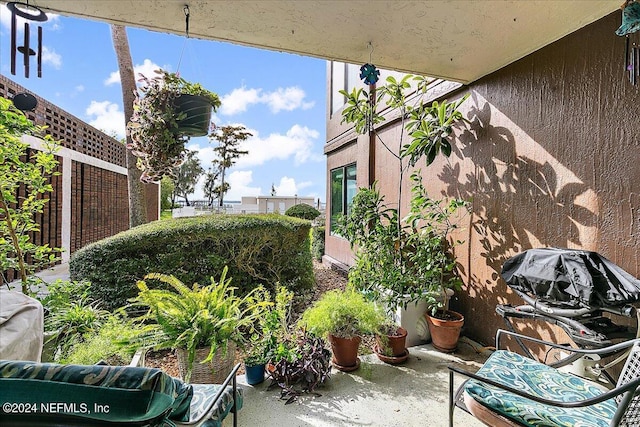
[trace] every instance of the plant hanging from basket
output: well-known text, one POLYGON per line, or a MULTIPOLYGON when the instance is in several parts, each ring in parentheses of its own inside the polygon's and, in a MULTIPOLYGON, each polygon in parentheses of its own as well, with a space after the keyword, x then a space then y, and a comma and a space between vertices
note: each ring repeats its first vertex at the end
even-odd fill
POLYGON ((211 115, 221 104, 218 95, 205 89, 199 84, 190 83, 177 75, 163 70, 156 70, 157 77, 149 78, 142 75, 139 81, 143 84, 139 89, 145 96, 136 96, 133 115, 126 128, 132 141, 127 146, 138 159, 138 166, 143 172, 140 180, 146 182, 159 181, 163 176, 171 174, 172 170, 184 161, 186 153, 185 145, 190 136, 202 136, 208 133, 211 115))

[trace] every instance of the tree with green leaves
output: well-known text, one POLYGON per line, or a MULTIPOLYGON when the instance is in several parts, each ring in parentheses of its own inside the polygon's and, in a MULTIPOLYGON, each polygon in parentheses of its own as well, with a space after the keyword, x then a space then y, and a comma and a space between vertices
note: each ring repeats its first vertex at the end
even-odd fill
POLYGON ((229 125, 216 128, 209 136, 210 139, 218 141, 218 146, 213 149, 217 157, 213 161, 214 165, 220 168, 221 174, 220 183, 216 191, 219 196, 219 206, 222 207, 224 196, 231 187, 225 180, 226 171, 234 165, 240 156, 248 154, 248 152, 239 148, 240 143, 253 135, 242 126, 235 126, 229 125))
POLYGON ((205 176, 205 180, 203 190, 204 195, 207 199, 209 207, 213 206, 214 201, 219 197, 217 190, 218 185, 217 183, 221 173, 221 171, 218 164, 214 164, 208 171, 205 176))
POLYGON ((163 176, 160 183, 160 189, 161 197, 160 195, 161 209, 163 210, 172 209, 175 201, 174 201, 173 197, 175 186, 170 176, 163 176))
POLYGON ((185 161, 181 165, 174 169, 173 179, 174 189, 174 195, 184 198, 186 205, 190 206, 188 199, 189 195, 194 193, 197 182, 204 172, 196 151, 190 150, 186 153, 185 161))
POLYGON ((33 234, 40 232, 40 226, 35 220, 36 214, 42 214, 45 206, 49 200, 46 195, 54 190, 49 179, 53 175, 58 164, 54 155, 56 144, 49 135, 45 136, 43 128, 34 124, 12 105, 11 101, 0 97, 0 271, 15 269, 19 274, 23 293, 29 293, 29 276, 39 268, 55 262, 60 249, 33 243, 33 234), (44 151, 30 150, 29 145, 21 140, 24 134, 44 139, 44 151))
POLYGON ((370 91, 360 88, 355 88, 350 92, 343 90, 339 91, 348 100, 342 114, 343 118, 342 123, 353 124, 356 133, 372 135, 397 161, 399 177, 397 189, 397 204, 398 214, 396 218, 399 234, 401 226, 401 205, 404 177, 409 168, 415 166, 422 158, 429 167, 439 153, 448 158, 452 151, 453 126, 459 121, 464 119, 458 107, 467 99, 468 94, 453 103, 445 101, 428 103, 425 96, 434 78, 422 76, 406 75, 399 80, 392 76, 387 77, 385 84, 380 86, 370 86, 370 91), (389 142, 383 139, 377 126, 388 118, 390 111, 401 120, 399 124, 404 131, 399 133, 399 150, 394 150, 389 142))

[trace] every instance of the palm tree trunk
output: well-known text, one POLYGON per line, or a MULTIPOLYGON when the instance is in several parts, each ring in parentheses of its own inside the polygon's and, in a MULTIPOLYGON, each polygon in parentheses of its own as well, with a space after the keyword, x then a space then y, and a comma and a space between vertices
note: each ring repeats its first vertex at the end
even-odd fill
MULTIPOLYGON (((128 123, 133 114, 133 102, 135 98, 136 83, 126 30, 124 26, 112 24, 111 29, 113 43, 117 58, 122 88, 125 122, 128 123)), ((136 167, 137 158, 127 148, 126 153, 126 158, 128 177, 129 214, 130 228, 147 222, 146 201, 146 194, 144 184, 140 181, 141 171, 136 167)), ((130 137, 127 134, 126 139, 127 144, 131 143, 130 137)))

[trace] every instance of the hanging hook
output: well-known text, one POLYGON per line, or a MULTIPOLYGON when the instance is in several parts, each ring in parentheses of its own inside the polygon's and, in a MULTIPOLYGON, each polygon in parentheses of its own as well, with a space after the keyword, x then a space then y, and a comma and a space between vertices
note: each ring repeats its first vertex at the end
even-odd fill
POLYGON ((189 37, 189 21, 190 13, 189 6, 184 4, 183 11, 185 15, 186 36, 188 39, 189 37))
POLYGON ((371 41, 368 42, 369 56, 369 63, 372 63, 372 55, 374 48, 371 41))

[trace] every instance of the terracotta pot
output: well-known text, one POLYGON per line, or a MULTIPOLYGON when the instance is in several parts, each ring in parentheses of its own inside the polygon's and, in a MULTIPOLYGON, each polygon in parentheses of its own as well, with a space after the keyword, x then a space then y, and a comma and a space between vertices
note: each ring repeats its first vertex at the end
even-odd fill
POLYGON ((330 334, 328 338, 332 348, 333 356, 332 362, 335 367, 340 370, 347 370, 356 367, 358 363, 358 350, 361 339, 359 336, 351 338, 342 338, 334 336, 330 334))
POLYGON ((386 356, 398 357, 404 355, 406 351, 406 347, 407 329, 398 326, 397 335, 390 335, 376 336, 376 344, 377 346, 376 351, 386 356))
POLYGON ((447 320, 437 317, 432 316, 428 313, 425 315, 429 328, 432 339, 433 346, 438 350, 449 353, 456 350, 460 332, 464 322, 464 318, 461 314, 451 310, 444 310, 437 313, 446 313, 445 315, 453 320, 447 320))

